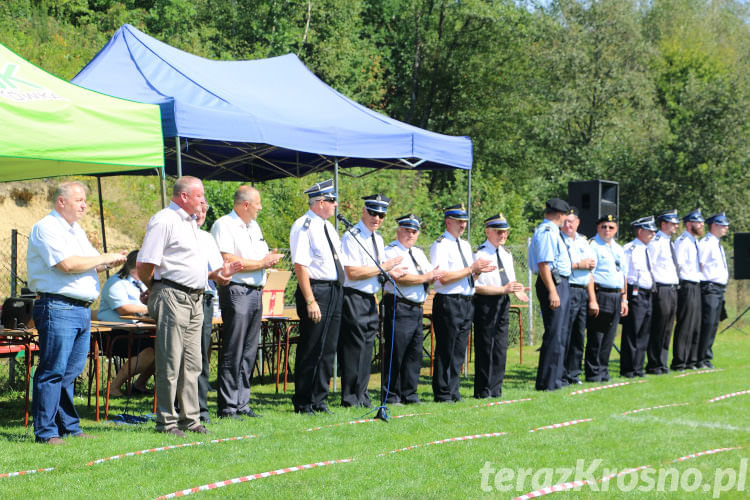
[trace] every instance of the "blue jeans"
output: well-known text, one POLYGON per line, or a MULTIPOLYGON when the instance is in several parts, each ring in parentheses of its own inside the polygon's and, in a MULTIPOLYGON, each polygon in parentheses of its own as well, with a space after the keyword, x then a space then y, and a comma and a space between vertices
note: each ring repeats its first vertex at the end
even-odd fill
POLYGON ((32 409, 35 437, 39 440, 45 441, 52 437, 59 437, 70 434, 80 434, 79 418, 74 406, 74 380, 83 371, 89 348, 91 312, 88 308, 74 305, 58 299, 42 298, 35 302, 33 313, 35 324, 39 334, 39 362, 34 376, 32 409))

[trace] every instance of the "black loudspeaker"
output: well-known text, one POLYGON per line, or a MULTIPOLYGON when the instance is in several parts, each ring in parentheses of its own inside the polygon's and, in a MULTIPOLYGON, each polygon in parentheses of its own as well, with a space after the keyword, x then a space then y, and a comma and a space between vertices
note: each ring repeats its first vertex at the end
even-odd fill
POLYGON ((34 324, 32 315, 35 297, 12 297, 5 300, 2 306, 2 311, 0 315, 0 321, 5 328, 13 329, 24 328, 33 328, 34 324))
POLYGON ((617 182, 602 180, 593 180, 591 181, 571 181, 568 185, 568 203, 579 209, 581 221, 578 232, 592 238, 596 233, 596 222, 601 216, 613 215, 619 218, 619 186, 617 182))
POLYGON ((734 233, 734 279, 750 279, 750 233, 734 233))

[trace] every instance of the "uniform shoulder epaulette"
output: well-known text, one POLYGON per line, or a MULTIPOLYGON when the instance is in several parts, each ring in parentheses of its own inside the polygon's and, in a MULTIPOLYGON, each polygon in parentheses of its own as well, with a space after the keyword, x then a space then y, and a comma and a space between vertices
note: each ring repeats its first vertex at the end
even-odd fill
POLYGON ((545 227, 544 225, 544 230, 547 231, 551 231, 551 226, 547 225, 545 227))
POLYGON ((444 240, 445 238, 445 236, 443 235, 439 236, 435 241, 437 243, 438 243, 444 240))
POLYGON ((589 244, 591 244, 595 242, 595 237, 592 237, 588 239, 589 244))
POLYGON ((395 241, 392 242, 387 245, 387 248, 395 247, 397 244, 397 242, 395 241))
POLYGON ((623 246, 624 253, 625 252, 631 252, 635 246, 633 242, 632 241, 627 243, 623 246))
POLYGON ((306 230, 309 229, 311 222, 311 218, 309 217, 307 217, 303 224, 302 229, 302 230, 306 230))
POLYGON ((661 235, 657 233, 654 237, 653 240, 654 241, 658 241, 661 237, 661 235))
POLYGON ((474 251, 476 252, 485 248, 486 246, 486 244, 482 244, 474 251))
POLYGON ((681 235, 677 240, 682 240, 687 238, 687 234, 685 233, 681 235))
POLYGON ((352 227, 354 228, 350 229, 351 234, 356 236, 357 235, 361 232, 361 229, 358 227, 352 227))

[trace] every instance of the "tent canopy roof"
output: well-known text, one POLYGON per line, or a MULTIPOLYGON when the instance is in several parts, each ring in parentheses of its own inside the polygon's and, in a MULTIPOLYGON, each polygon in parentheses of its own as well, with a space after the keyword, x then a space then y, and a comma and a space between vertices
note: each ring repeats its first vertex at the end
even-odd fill
MULTIPOLYGON (((109 95, 161 105, 164 136, 187 138, 187 144, 182 143, 182 173, 197 175, 201 178, 262 180, 290 175, 297 176, 329 168, 335 158, 344 166, 471 169, 472 145, 469 137, 453 137, 426 131, 379 114, 347 98, 321 81, 294 54, 249 61, 215 61, 189 54, 157 40, 126 24, 119 29, 105 46, 72 81, 77 84, 109 95)), ((169 141, 167 152, 167 170, 174 174, 174 141, 169 141)))
POLYGON ((50 74, 35 66, 0 44, 0 182, 67 175, 108 173, 146 169, 160 168, 164 166, 164 153, 159 110, 157 106, 110 97, 73 85, 50 74))

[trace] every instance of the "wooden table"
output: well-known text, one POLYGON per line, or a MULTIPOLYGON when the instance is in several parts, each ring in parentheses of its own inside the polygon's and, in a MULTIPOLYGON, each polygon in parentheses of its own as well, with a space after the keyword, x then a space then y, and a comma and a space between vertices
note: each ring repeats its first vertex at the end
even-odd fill
POLYGON ((0 347, 22 346, 24 348, 26 369, 25 397, 24 414, 24 425, 28 428, 29 414, 30 388, 31 375, 30 374, 31 370, 32 346, 34 344, 38 345, 38 334, 36 329, 3 329, 0 333, 0 347))

